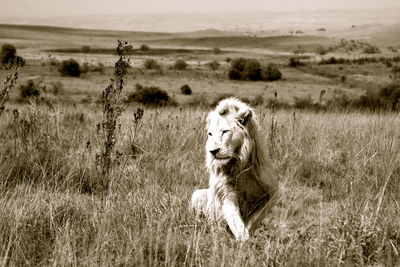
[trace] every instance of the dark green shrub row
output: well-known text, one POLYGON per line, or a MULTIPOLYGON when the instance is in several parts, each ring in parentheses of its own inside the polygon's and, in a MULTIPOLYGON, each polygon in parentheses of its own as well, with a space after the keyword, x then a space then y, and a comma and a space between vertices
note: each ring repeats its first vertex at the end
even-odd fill
POLYGON ((269 64, 266 66, 261 66, 258 60, 254 59, 238 58, 231 61, 230 70, 228 74, 231 80, 244 80, 257 81, 261 80, 268 81, 273 81, 281 79, 282 75, 280 71, 275 64, 269 64))

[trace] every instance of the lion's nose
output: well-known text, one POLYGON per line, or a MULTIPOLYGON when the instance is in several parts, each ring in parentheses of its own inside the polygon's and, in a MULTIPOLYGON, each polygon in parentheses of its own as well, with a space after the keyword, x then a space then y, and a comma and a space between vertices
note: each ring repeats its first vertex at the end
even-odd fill
POLYGON ((220 150, 220 148, 216 148, 218 149, 210 150, 210 153, 215 156, 220 150))

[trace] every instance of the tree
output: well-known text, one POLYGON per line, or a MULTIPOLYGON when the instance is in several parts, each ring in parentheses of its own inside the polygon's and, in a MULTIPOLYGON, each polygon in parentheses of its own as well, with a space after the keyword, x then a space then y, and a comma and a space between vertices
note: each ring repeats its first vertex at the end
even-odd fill
POLYGON ((58 72, 59 71, 61 75, 66 76, 78 77, 81 75, 81 71, 79 63, 73 59, 68 59, 70 60, 65 60, 61 62, 58 68, 58 72))
POLYGON ((180 91, 181 89, 181 93, 185 95, 189 95, 192 94, 192 91, 189 85, 185 84, 186 85, 181 86, 180 91))
POLYGON ((14 60, 16 56, 16 47, 10 44, 4 44, 1 46, 0 57, 0 63, 3 64, 7 64, 14 60))
POLYGON ((142 51, 149 51, 150 49, 150 47, 148 45, 144 44, 142 44, 139 49, 142 51))

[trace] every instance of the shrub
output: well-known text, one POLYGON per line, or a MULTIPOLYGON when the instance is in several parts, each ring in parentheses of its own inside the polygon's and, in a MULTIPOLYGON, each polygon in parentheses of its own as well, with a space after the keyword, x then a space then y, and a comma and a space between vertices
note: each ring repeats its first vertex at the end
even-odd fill
POLYGON ((319 46, 317 49, 317 53, 320 55, 326 55, 329 51, 328 49, 322 46, 319 46))
POLYGON ((263 80, 270 81, 280 80, 282 77, 282 75, 280 71, 277 67, 276 65, 271 63, 266 67, 262 69, 262 71, 261 75, 263 80))
POLYGON ((82 53, 86 53, 90 52, 90 46, 86 45, 85 45, 81 47, 81 51, 82 53))
POLYGON ((239 72, 243 72, 247 61, 247 59, 243 58, 237 58, 235 59, 234 59, 230 62, 231 66, 231 70, 237 70, 239 72))
POLYGON ((132 101, 141 103, 145 105, 154 105, 156 106, 169 104, 173 103, 172 99, 171 99, 166 91, 159 88, 159 87, 154 86, 146 87, 142 87, 141 85, 136 87, 136 92, 132 93, 128 96, 128 101, 130 102, 132 101))
POLYGON ((65 60, 60 63, 58 67, 58 70, 62 76, 65 76, 78 77, 81 75, 81 71, 79 63, 73 59, 68 59, 70 60, 65 60))
POLYGON ((186 70, 188 66, 188 65, 184 60, 180 59, 179 59, 175 61, 174 65, 174 69, 179 70, 186 70))
POLYGON ((301 62, 298 58, 292 57, 289 60, 289 64, 287 64, 291 67, 303 66, 305 64, 301 62))
POLYGON ((234 59, 231 63, 231 68, 228 73, 230 80, 249 80, 254 81, 263 80, 272 81, 281 79, 281 73, 277 67, 273 64, 270 64, 262 68, 260 64, 256 59, 251 59, 240 58, 234 59))
POLYGON ((243 72, 244 77, 247 77, 245 78, 252 81, 256 81, 261 80, 261 66, 259 62, 255 59, 250 59, 246 60, 243 72))
POLYGON ((259 62, 255 59, 238 58, 231 61, 231 68, 228 74, 230 79, 235 80, 260 80, 261 78, 260 71, 261 73, 261 67, 259 62))
POLYGON ((181 93, 185 95, 189 95, 192 94, 192 91, 189 85, 185 84, 186 85, 181 86, 180 91, 181 89, 181 93))
POLYGON ((214 60, 215 61, 212 61, 207 64, 211 70, 215 71, 216 70, 220 67, 220 63, 219 62, 214 60))
POLYGON ((150 47, 148 45, 144 44, 142 44, 139 49, 142 51, 149 51, 150 49, 150 47))
POLYGON ((146 59, 143 64, 143 67, 146 69, 151 70, 149 69, 157 70, 161 70, 161 67, 158 62, 154 59, 146 59))
POLYGON ((4 44, 1 46, 0 57, 0 63, 3 64, 7 64, 14 60, 16 56, 16 47, 10 44, 4 44))
POLYGON ((381 52, 379 48, 377 46, 369 45, 364 49, 364 53, 369 54, 376 54, 381 52))
POLYGON ((220 54, 221 52, 220 48, 216 47, 213 48, 213 53, 216 54, 220 54))
POLYGON ((44 87, 40 86, 40 83, 36 83, 32 80, 30 78, 25 85, 20 85, 19 88, 20 94, 20 98, 23 99, 34 97, 39 97, 43 88, 44 87))
POLYGON ((234 80, 240 80, 242 79, 241 74, 238 70, 234 69, 231 69, 228 74, 229 78, 229 79, 234 80))

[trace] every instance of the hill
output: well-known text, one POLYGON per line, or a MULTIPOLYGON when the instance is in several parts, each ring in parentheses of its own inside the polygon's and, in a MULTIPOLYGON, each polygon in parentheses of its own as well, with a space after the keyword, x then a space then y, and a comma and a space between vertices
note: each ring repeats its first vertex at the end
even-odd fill
POLYGON ((294 36, 290 35, 284 36, 275 36, 263 37, 243 35, 241 36, 208 37, 192 38, 175 38, 159 40, 150 40, 151 43, 162 45, 184 46, 191 47, 206 47, 210 48, 214 47, 225 48, 241 48, 260 49, 284 51, 289 51, 291 52, 297 49, 302 49, 306 51, 315 51, 318 47, 332 45, 338 42, 338 39, 321 36, 294 36))

